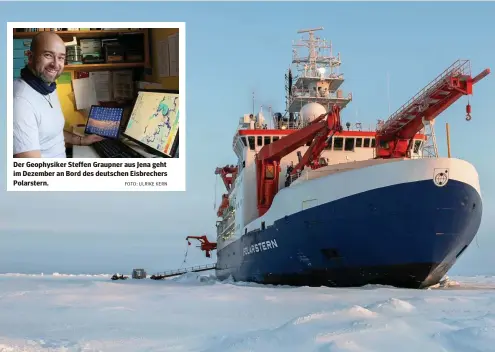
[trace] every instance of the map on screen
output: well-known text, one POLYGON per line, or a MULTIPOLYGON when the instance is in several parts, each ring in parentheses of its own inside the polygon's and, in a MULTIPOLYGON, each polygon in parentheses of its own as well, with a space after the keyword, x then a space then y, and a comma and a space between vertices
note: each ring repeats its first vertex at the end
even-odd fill
POLYGON ((160 152, 170 156, 173 151, 174 143, 178 137, 179 119, 179 94, 160 92, 139 91, 137 99, 134 108, 128 122, 125 132, 126 135, 160 152))

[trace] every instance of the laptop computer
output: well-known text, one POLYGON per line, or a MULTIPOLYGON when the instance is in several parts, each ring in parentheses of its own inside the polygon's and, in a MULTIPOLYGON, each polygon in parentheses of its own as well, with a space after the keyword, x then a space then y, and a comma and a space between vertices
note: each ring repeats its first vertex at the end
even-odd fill
POLYGON ((121 140, 122 136, 122 130, 124 122, 124 108, 120 107, 108 107, 96 105, 92 105, 90 109, 85 129, 85 134, 94 134, 106 138, 103 140, 92 144, 91 146, 96 153, 102 158, 143 158, 145 157, 126 144, 121 140))

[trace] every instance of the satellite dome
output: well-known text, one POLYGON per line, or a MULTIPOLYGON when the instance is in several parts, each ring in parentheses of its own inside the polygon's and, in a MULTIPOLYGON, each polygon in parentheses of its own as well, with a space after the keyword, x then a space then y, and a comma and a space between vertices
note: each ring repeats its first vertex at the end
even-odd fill
POLYGON ((303 121, 307 122, 311 122, 312 121, 321 115, 326 113, 327 112, 325 108, 325 107, 318 103, 309 103, 303 106, 300 112, 300 115, 303 121))

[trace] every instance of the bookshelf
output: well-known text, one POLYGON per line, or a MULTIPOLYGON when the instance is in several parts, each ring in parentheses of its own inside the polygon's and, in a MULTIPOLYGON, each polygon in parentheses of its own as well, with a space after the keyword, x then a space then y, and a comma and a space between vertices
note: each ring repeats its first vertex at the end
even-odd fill
MULTIPOLYGON (((150 68, 149 29, 120 29, 102 30, 99 29, 95 30, 90 30, 50 31, 59 35, 64 41, 69 42, 75 37, 78 39, 93 39, 116 38, 127 36, 142 36, 143 54, 143 62, 127 62, 105 63, 97 63, 70 65, 65 65, 64 70, 73 71, 83 71, 85 72, 90 71, 113 70, 141 68, 143 69, 150 68)), ((13 38, 16 39, 31 39, 41 31, 19 31, 19 29, 14 29, 13 38)))
POLYGON ((70 65, 65 65, 64 70, 73 71, 83 71, 85 72, 90 71, 111 70, 130 69, 137 68, 141 68, 145 67, 145 62, 134 63, 130 62, 128 63, 112 63, 92 64, 70 65))
MULTIPOLYGON (((139 34, 146 34, 148 29, 143 29, 131 30, 127 29, 125 30, 91 30, 69 31, 53 31, 63 38, 72 39, 73 36, 84 39, 93 38, 98 38, 124 35, 139 34)), ((18 32, 14 31, 14 38, 19 39, 30 38, 39 33, 39 31, 31 32, 18 32)))

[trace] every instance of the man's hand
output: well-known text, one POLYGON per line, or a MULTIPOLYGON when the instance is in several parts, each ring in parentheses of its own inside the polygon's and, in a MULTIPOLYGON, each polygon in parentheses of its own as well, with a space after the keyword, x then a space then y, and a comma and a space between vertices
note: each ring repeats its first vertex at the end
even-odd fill
POLYGON ((38 150, 34 151, 31 151, 19 153, 14 155, 14 158, 41 158, 41 152, 38 150))
POLYGON ((81 138, 81 145, 86 146, 88 146, 96 142, 103 140, 104 138, 100 136, 93 134, 92 135, 88 135, 81 138))

